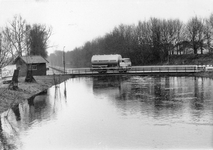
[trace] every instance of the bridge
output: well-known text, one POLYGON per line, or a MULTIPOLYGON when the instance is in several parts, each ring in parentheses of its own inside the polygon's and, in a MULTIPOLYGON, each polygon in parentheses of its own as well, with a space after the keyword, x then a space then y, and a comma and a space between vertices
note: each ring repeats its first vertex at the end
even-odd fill
POLYGON ((75 76, 93 76, 112 75, 192 75, 196 73, 206 71, 207 66, 191 65, 165 65, 161 66, 133 66, 129 68, 127 72, 120 72, 116 70, 112 70, 108 69, 106 73, 98 73, 98 71, 92 71, 91 68, 66 68, 54 66, 49 66, 50 70, 52 70, 52 73, 49 72, 49 74, 67 74, 75 76))

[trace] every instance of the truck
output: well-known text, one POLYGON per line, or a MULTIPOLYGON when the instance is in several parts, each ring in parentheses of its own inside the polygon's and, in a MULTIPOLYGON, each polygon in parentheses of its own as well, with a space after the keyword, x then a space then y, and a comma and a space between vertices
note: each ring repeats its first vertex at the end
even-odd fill
POLYGON ((123 57, 119 54, 112 54, 108 55, 93 55, 91 59, 91 62, 92 66, 91 71, 97 71, 99 73, 107 73, 105 72, 110 71, 127 72, 131 67, 131 63, 130 58, 121 58, 123 57))

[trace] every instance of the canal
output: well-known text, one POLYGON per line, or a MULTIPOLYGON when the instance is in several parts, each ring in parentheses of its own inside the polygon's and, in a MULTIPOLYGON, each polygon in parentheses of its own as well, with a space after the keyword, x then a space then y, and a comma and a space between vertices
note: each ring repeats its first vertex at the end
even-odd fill
POLYGON ((158 148, 179 149, 205 149, 213 148, 213 79, 194 77, 169 77, 115 76, 110 77, 104 77, 72 78, 65 82, 51 88, 47 92, 34 97, 18 105, 14 106, 9 110, 1 114, 0 129, 0 149, 11 149, 30 150, 47 149, 56 150, 79 149, 154 149, 158 148))

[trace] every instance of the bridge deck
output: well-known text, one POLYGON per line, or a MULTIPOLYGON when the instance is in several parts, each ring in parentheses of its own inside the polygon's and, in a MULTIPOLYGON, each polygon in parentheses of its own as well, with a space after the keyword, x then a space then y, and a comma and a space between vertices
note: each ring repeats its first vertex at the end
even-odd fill
MULTIPOLYGON (((166 66, 137 66, 129 68, 130 69, 126 72, 120 72, 117 70, 107 70, 107 73, 98 73, 97 71, 93 71, 89 68, 66 68, 65 71, 66 74, 81 76, 88 76, 107 75, 148 75, 193 75, 194 73, 201 72, 205 70, 205 67, 201 66, 191 65, 180 65, 172 66, 174 65, 170 65, 166 66)), ((51 67, 49 67, 58 72, 57 74, 64 74, 64 68, 60 67, 52 67, 51 65, 51 67)))

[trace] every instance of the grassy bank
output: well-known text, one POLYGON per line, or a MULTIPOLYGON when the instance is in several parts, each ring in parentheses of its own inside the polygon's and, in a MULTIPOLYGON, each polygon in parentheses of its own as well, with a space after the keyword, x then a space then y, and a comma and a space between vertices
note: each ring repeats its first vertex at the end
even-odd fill
POLYGON ((72 76, 66 75, 62 75, 64 76, 58 75, 52 76, 52 75, 50 76, 36 76, 34 77, 36 81, 35 83, 28 83, 23 80, 26 78, 22 77, 19 77, 18 82, 19 80, 18 87, 19 87, 17 91, 9 90, 8 88, 8 84, 0 84, 0 113, 5 111, 9 109, 12 105, 15 105, 22 102, 22 101, 27 99, 49 88, 56 84, 58 84, 65 81, 71 77, 72 76))

